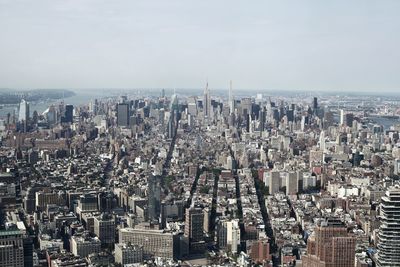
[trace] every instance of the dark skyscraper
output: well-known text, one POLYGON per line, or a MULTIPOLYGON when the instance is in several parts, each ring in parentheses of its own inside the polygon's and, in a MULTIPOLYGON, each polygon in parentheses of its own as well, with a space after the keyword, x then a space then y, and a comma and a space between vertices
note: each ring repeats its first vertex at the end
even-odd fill
POLYGON ((345 116, 345 125, 348 127, 352 127, 352 126, 354 119, 354 115, 351 113, 347 113, 345 116))
POLYGON ((127 127, 129 124, 129 105, 126 103, 121 103, 117 104, 117 124, 118 126, 127 127))
POLYGON ((185 228, 184 233, 189 239, 189 243, 190 253, 197 254, 203 251, 205 247, 203 231, 204 215, 202 209, 198 207, 191 207, 186 209, 185 220, 185 228))
POLYGON ((72 123, 73 121, 73 107, 74 109, 73 105, 66 105, 65 107, 64 116, 62 116, 61 121, 64 123, 72 123))
POLYGON ((151 175, 148 179, 148 212, 150 220, 159 220, 161 201, 161 192, 160 177, 156 175, 151 175))
POLYGON ((319 116, 319 111, 321 110, 319 110, 317 97, 314 97, 313 99, 312 114, 316 116, 319 116))
POLYGON ((292 110, 286 110, 286 115, 289 122, 293 122, 294 120, 294 110, 290 109, 292 110))
POLYGON ((264 108, 259 111, 260 128, 260 132, 264 131, 266 127, 266 112, 265 108, 264 108))
POLYGON ((193 207, 186 209, 185 230, 185 234, 189 237, 191 241, 202 241, 203 239, 203 222, 204 216, 201 208, 198 208, 193 207))

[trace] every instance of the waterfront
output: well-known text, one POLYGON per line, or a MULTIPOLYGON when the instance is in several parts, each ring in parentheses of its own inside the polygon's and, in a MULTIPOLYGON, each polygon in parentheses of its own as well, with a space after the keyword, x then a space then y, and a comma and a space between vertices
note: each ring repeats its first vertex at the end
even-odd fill
MULTIPOLYGON (((95 90, 89 89, 91 90, 81 90, 76 89, 72 90, 75 94, 74 96, 64 98, 64 99, 40 101, 36 102, 30 102, 30 116, 36 110, 41 115, 48 107, 52 105, 56 105, 62 102, 76 106, 87 104, 91 101, 97 98, 98 99, 111 96, 110 90, 103 89, 95 90)), ((0 119, 6 118, 8 113, 12 115, 14 111, 17 117, 19 106, 17 103, 16 105, 4 105, 0 110, 0 119)))

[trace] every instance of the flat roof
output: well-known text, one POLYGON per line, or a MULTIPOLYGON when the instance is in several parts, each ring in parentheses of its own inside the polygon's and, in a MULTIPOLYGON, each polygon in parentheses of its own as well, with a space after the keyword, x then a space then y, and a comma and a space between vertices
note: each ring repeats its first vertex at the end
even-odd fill
POLYGON ((19 230, 0 230, 0 236, 16 235, 20 235, 23 233, 19 230))

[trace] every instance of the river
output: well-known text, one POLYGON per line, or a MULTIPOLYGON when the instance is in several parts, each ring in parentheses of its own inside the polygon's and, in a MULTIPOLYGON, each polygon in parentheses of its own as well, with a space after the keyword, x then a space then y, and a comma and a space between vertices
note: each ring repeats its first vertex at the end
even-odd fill
MULTIPOLYGON (((97 98, 98 99, 113 95, 110 91, 105 89, 95 90, 90 89, 88 90, 71 90, 76 94, 73 96, 64 98, 64 104, 71 104, 75 106, 79 106, 82 105, 87 104, 91 101, 97 98)), ((52 105, 57 104, 63 101, 63 98, 58 100, 53 100, 33 102, 29 103, 30 117, 35 110, 40 114, 44 112, 48 107, 52 105)), ((0 108, 0 118, 5 119, 8 113, 13 114, 14 111, 17 117, 18 113, 19 105, 17 104, 15 105, 6 105, 0 108)))

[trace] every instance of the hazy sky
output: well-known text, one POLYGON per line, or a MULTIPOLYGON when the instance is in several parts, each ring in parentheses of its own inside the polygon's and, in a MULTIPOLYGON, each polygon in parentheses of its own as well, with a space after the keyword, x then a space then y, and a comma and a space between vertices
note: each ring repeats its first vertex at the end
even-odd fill
POLYGON ((0 88, 175 88, 201 88, 208 79, 210 88, 227 88, 232 78, 234 88, 273 89, 337 90, 380 90, 393 91, 400 90, 400 1, 355 0, 275 1, 164 0, 157 1, 113 0, 0 0, 0 88))

